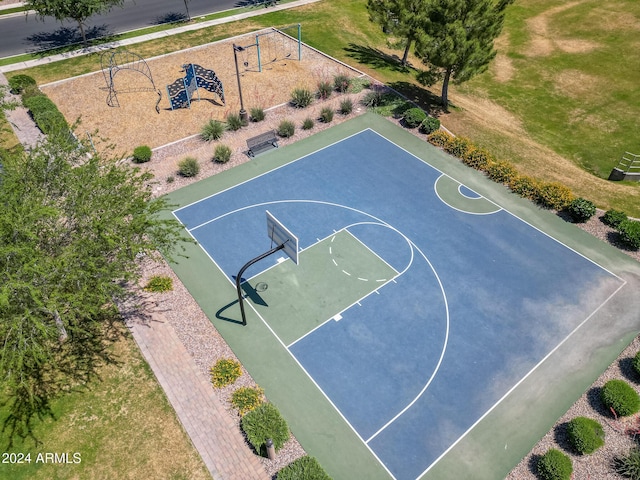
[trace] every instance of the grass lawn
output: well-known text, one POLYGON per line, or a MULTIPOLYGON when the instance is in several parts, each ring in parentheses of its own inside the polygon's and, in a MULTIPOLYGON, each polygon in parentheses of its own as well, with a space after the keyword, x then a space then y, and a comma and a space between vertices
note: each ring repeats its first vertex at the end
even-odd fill
MULTIPOLYGON (((177 480, 210 479, 210 475, 180 424, 150 369, 128 333, 111 347, 121 363, 101 367, 99 371, 100 380, 92 382, 85 388, 72 392, 53 402, 52 407, 54 417, 36 421, 33 434, 39 445, 31 438, 17 440, 12 448, 7 449, 8 440, 6 431, 0 434, 3 452, 30 454, 31 463, 16 464, 0 463, 0 478, 19 480, 83 478, 81 479, 162 479, 177 480), (42 459, 46 459, 45 453, 68 453, 70 463, 59 464, 36 462, 39 453, 42 459), (79 454, 80 463, 73 464, 74 454, 79 454)), ((0 420, 4 421, 7 412, 0 409, 0 420)))

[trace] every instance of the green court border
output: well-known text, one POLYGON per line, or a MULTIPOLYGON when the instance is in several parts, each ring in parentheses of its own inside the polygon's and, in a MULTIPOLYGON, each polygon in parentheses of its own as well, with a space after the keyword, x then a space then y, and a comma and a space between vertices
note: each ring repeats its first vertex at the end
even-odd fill
MULTIPOLYGON (((569 408, 633 339, 640 329, 640 319, 634 313, 640 310, 640 264, 621 252, 559 218, 554 214, 518 197, 461 162, 376 114, 367 113, 291 145, 270 152, 248 162, 167 195, 168 201, 177 208, 222 191, 309 154, 368 128, 372 129, 453 179, 447 183, 454 185, 458 181, 615 274, 627 282, 618 295, 593 314, 591 318, 561 345, 424 475, 422 479, 451 479, 468 478, 494 480, 504 477, 569 408)), ((244 327, 214 318, 221 300, 233 299, 234 288, 197 245, 187 244, 184 258, 170 265, 253 377, 286 418, 293 433, 308 453, 316 457, 334 479, 354 478, 381 479, 392 478, 311 381, 251 309, 247 309, 248 325, 244 327)))

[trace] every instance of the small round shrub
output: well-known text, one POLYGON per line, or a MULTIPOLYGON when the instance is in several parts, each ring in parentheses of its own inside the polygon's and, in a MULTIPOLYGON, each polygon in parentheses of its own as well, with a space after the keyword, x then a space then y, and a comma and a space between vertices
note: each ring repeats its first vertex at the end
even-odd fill
POLYGON ((262 107, 255 107, 250 109, 250 117, 252 122, 259 122, 264 120, 265 118, 265 113, 262 107))
POLYGON ((530 200, 537 200, 538 188, 538 182, 534 178, 524 175, 517 175, 509 181, 508 185, 511 191, 517 194, 523 198, 526 198, 530 200))
POLYGON ((333 91, 332 85, 327 81, 320 81, 318 84, 317 97, 322 100, 324 100, 330 97, 333 91))
POLYGON ((246 125, 246 124, 239 114, 233 113, 229 113, 226 118, 227 129, 231 131, 236 131, 246 125))
POLYGON ((614 461, 614 467, 617 473, 627 478, 634 480, 640 480, 640 449, 636 446, 629 451, 626 455, 620 457, 616 457, 614 461))
POLYGON ((339 75, 334 76, 334 80, 333 85, 336 91, 341 92, 339 93, 344 93, 348 91, 351 85, 352 81, 347 75, 341 74, 337 74, 339 75))
POLYGON ((508 184, 518 175, 517 171, 513 165, 506 161, 502 160, 498 160, 491 163, 487 168, 486 172, 488 177, 494 181, 498 183, 508 184))
POLYGON ((333 110, 329 107, 323 107, 321 111, 320 116, 320 120, 324 123, 330 123, 333 119, 334 114, 333 110))
POLYGON ((575 222, 581 223, 585 222, 591 218, 596 212, 596 207, 594 203, 586 199, 580 197, 575 199, 568 205, 567 210, 570 215, 575 222))
POLYGON ((495 162, 493 155, 486 150, 479 148, 470 148, 462 157, 461 159, 465 165, 480 171, 485 171, 491 163, 495 162))
POLYGON ((36 87, 37 84, 35 79, 27 75, 22 74, 18 74, 10 78, 8 81, 11 92, 15 94, 22 94, 27 88, 32 87, 36 87))
POLYGON ((173 281, 171 277, 162 275, 157 275, 151 277, 147 283, 143 288, 145 291, 158 293, 162 293, 173 290, 173 281))
POLYGON ((601 399, 606 408, 614 412, 618 416, 627 416, 632 415, 640 411, 640 397, 636 391, 625 381, 620 379, 614 379, 607 382, 602 388, 600 393, 601 399))
POLYGON ((306 108, 312 103, 313 99, 313 95, 309 89, 303 88, 297 88, 292 91, 290 102, 295 108, 306 108))
POLYGON ((353 103, 351 99, 345 99, 340 102, 340 106, 339 110, 342 115, 346 115, 350 114, 353 110, 353 103))
POLYGON ((289 120, 283 120, 279 125, 277 131, 278 135, 284 138, 287 138, 293 136, 295 132, 295 126, 293 122, 289 120))
POLYGON ((151 148, 145 145, 139 146, 134 149, 133 156, 133 163, 145 163, 151 160, 152 153, 151 148))
POLYGON ((595 420, 585 417, 577 417, 568 422, 567 431, 569 441, 576 452, 582 455, 587 454, 591 454, 604 445, 604 439, 605 435, 601 424, 595 420))
POLYGON ((223 123, 217 120, 211 120, 203 126, 201 130, 201 136, 203 140, 208 141, 214 141, 220 139, 225 131, 225 127, 223 123))
POLYGON ((439 119, 429 116, 427 116, 421 123, 419 128, 420 132, 428 135, 440 128, 441 123, 439 119))
POLYGON ((305 456, 298 458, 282 469, 277 474, 277 480, 331 480, 331 478, 324 470, 315 458, 305 455, 305 456))
POLYGON ((307 118, 303 121, 302 128, 304 130, 309 130, 313 128, 314 127, 314 123, 313 119, 309 118, 307 118))
POLYGON ((627 215, 624 212, 613 209, 609 209, 611 210, 606 211, 602 219, 603 223, 613 228, 617 228, 619 224, 623 221, 628 219, 627 215))
POLYGON ((409 128, 415 128, 421 125, 421 124, 427 117, 427 115, 422 109, 415 107, 410 108, 404 112, 403 120, 405 125, 409 128))
POLYGON ((241 365, 237 360, 223 358, 218 360, 210 369, 211 381, 214 387, 220 388, 232 384, 242 375, 241 365))
POLYGON ((241 426, 249 442, 260 455, 266 456, 266 439, 271 438, 276 451, 280 450, 289 438, 290 434, 286 422, 279 412, 276 407, 269 403, 264 403, 259 406, 242 417, 241 426))
POLYGON ((186 177, 194 177, 199 173, 200 167, 196 158, 191 157, 187 157, 178 163, 178 172, 181 176, 186 177))
POLYGON ((557 182, 543 182, 539 184, 537 200, 540 205, 546 208, 557 210, 561 210, 567 207, 575 197, 569 188, 557 182))
POLYGON ((542 456, 541 456, 536 465, 538 474, 541 480, 570 480, 573 470, 571 459, 564 453, 556 449, 550 449, 542 456))
POLYGON ((640 221, 631 220, 631 219, 621 221, 617 228, 617 229, 620 234, 622 242, 629 248, 635 250, 640 249, 640 221))
POLYGON ((241 416, 255 409, 264 402, 264 393, 262 389, 258 387, 241 387, 234 391, 231 398, 231 402, 234 407, 237 408, 241 416))
POLYGON ((472 148, 472 144, 468 139, 464 137, 460 137, 456 136, 451 138, 447 141, 443 147, 445 151, 458 158, 462 159, 472 148))
POLYGON ((213 161, 220 163, 227 163, 230 159, 232 154, 232 150, 228 145, 220 144, 215 147, 213 161))
POLYGON ((453 136, 447 132, 443 130, 436 130, 427 137, 428 142, 435 146, 443 147, 453 136))

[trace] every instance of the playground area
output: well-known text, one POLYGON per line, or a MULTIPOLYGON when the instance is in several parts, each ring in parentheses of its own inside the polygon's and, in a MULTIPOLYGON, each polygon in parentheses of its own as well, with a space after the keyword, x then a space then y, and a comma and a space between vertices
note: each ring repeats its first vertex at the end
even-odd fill
MULTIPOLYGON (((288 102, 294 88, 306 88, 315 92, 319 81, 333 81, 334 75, 343 74, 357 77, 360 73, 298 42, 295 32, 267 29, 171 54, 141 60, 149 67, 147 71, 141 63, 134 69, 124 68, 115 57, 116 67, 111 75, 119 106, 114 106, 113 96, 109 90, 109 71, 96 60, 96 72, 41 86, 42 90, 53 100, 71 124, 80 117, 81 123, 78 133, 90 132, 93 137, 105 139, 106 143, 97 143, 97 148, 110 143, 117 144, 116 153, 129 155, 136 146, 145 145, 153 148, 197 134, 205 123, 213 119, 223 121, 229 113, 237 113, 240 109, 240 98, 234 58, 234 44, 242 48, 236 52, 244 106, 247 111, 255 107, 266 109, 288 102), (194 93, 189 106, 173 109, 166 87, 187 76, 183 66, 190 64, 215 72, 224 90, 224 103, 220 95, 201 87, 194 93), (259 62, 257 42, 261 48, 259 62)), ((131 60, 137 57, 134 47, 129 50, 135 56, 121 57, 131 60)))

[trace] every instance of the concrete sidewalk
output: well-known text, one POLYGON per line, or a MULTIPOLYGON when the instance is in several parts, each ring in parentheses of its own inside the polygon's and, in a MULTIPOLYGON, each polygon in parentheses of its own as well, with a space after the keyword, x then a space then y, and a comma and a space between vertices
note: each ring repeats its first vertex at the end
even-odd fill
POLYGON ((277 4, 274 6, 266 8, 259 8, 254 11, 241 13, 218 19, 197 23, 189 24, 159 32, 144 35, 119 41, 110 42, 97 46, 79 49, 75 51, 26 61, 4 66, 0 66, 0 72, 7 72, 24 69, 36 66, 72 58, 92 53, 96 53, 113 48, 125 46, 196 30, 253 17, 268 13, 289 9, 317 2, 320 0, 296 0, 296 1, 284 4, 277 4))

